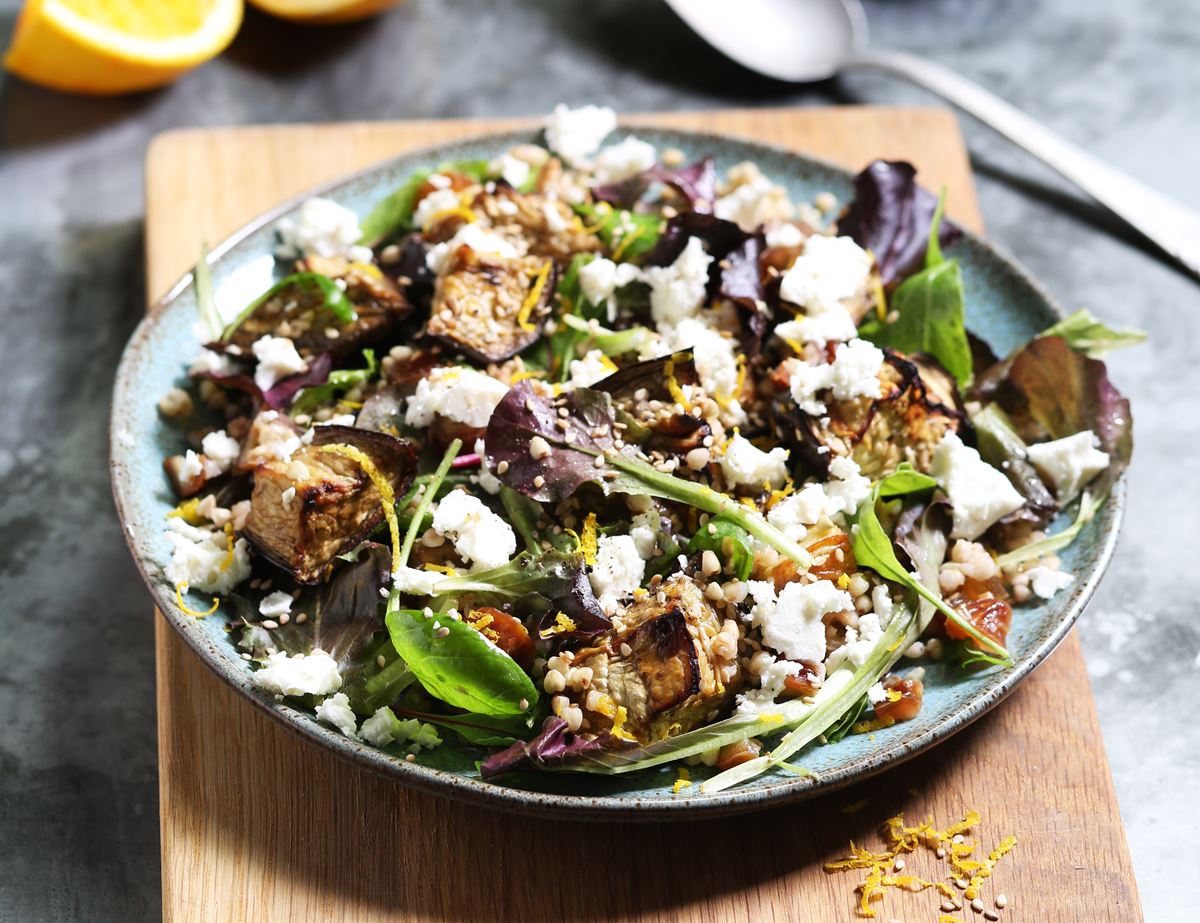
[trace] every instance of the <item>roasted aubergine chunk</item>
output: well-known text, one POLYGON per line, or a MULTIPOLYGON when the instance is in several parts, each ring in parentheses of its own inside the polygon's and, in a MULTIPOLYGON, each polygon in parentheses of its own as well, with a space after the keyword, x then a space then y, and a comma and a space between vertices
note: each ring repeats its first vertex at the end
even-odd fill
POLYGON ((262 555, 290 572, 299 584, 321 583, 334 557, 355 547, 377 527, 384 517, 379 491, 368 474, 351 458, 325 449, 332 445, 345 445, 364 453, 398 495, 408 488, 415 465, 416 454, 408 442, 386 434, 330 424, 314 428, 312 441, 288 457, 261 464, 255 469, 250 511, 242 532, 262 555))
POLYGON ((291 338, 302 356, 307 357, 329 352, 335 361, 356 356, 361 350, 389 336, 409 312, 410 305, 395 282, 374 265, 347 261, 344 257, 324 258, 313 255, 306 258, 300 269, 326 276, 345 286, 345 295, 354 308, 355 318, 345 323, 332 315, 325 305, 325 297, 318 287, 301 283, 289 285, 260 304, 231 334, 228 342, 247 352, 255 341, 266 335, 291 338))
POLYGON ((731 701, 741 679, 737 650, 737 624, 730 619, 725 625, 692 580, 680 574, 662 584, 658 592, 633 605, 620 621, 620 628, 600 637, 593 646, 577 652, 573 665, 592 669, 592 681, 577 697, 589 731, 596 733, 612 729, 620 709, 625 709, 619 730, 645 743, 673 736, 713 719, 731 701))
POLYGON ((540 194, 522 194, 508 186, 497 186, 492 193, 485 192, 476 197, 473 207, 475 211, 482 214, 493 227, 513 226, 527 243, 531 254, 551 257, 561 264, 569 262, 576 253, 600 251, 602 244, 598 237, 586 230, 567 204, 559 198, 540 194))
POLYGON ((464 245, 453 254, 447 272, 438 279, 426 333, 480 363, 502 362, 528 347, 539 338, 541 325, 550 314, 556 283, 555 265, 551 258, 529 255, 511 258, 477 253, 464 245))
POLYGON ((917 356, 917 361, 885 348, 885 361, 880 372, 881 395, 878 399, 826 400, 826 415, 814 416, 801 411, 786 390, 775 399, 774 420, 778 435, 814 473, 824 474, 833 456, 851 456, 866 476, 875 479, 893 472, 903 461, 926 473, 929 469, 934 449, 947 432, 960 432, 969 426, 954 381, 931 359, 917 356))

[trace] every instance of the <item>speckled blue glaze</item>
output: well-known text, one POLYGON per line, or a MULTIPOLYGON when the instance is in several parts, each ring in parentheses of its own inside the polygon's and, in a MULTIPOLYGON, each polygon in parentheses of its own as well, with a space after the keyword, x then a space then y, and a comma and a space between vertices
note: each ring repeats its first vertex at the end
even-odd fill
MULTIPOLYGON (((1123 483, 1063 557, 1064 567, 1076 575, 1075 584, 1046 604, 1018 608, 1007 644, 1015 659, 1013 668, 966 675, 928 664, 924 706, 917 718, 870 735, 852 736, 833 746, 812 746, 794 759, 817 775, 804 779, 780 770, 727 792, 702 796, 695 785, 673 795, 674 769, 662 768, 621 776, 545 773, 526 788, 481 782, 473 768, 481 752, 451 740, 416 763, 355 743, 301 711, 257 694, 250 684, 250 669, 228 640, 220 614, 198 621, 181 612, 163 572, 170 550, 162 536, 164 516, 176 503, 160 469, 163 456, 182 450, 180 435, 160 421, 155 401, 172 386, 183 383, 186 365, 199 346, 194 329, 198 317, 191 275, 180 280, 137 328, 123 356, 116 381, 111 428, 111 469, 114 495, 128 543, 151 593, 173 627, 219 675, 275 719, 361 765, 409 785, 457 798, 530 813, 600 818, 653 819, 730 813, 803 798, 841 787, 900 762, 948 738, 1002 699, 1061 641, 1093 593, 1114 550, 1124 497, 1123 483)), ((947 252, 961 262, 966 284, 968 325, 1003 356, 1061 316, 1061 311, 1027 273, 970 233, 947 252)), ((836 167, 777 148, 700 133, 639 129, 637 134, 661 147, 676 146, 694 157, 713 155, 720 170, 749 158, 801 201, 827 189, 845 201, 851 193, 852 175, 836 167)), ((273 251, 276 221, 294 209, 306 196, 289 201, 254 221, 216 247, 211 256, 216 302, 228 317, 277 277, 273 251)), ((533 136, 520 132, 490 136, 411 153, 310 192, 330 197, 363 215, 414 170, 450 159, 487 157, 533 136)), ((188 604, 206 609, 208 600, 196 595, 188 604)))

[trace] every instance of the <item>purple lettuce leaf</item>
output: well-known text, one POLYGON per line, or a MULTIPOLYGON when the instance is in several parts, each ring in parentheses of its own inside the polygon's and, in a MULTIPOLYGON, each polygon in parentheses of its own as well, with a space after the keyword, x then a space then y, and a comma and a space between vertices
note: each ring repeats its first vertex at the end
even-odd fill
POLYGON ((315 607, 313 622, 313 645, 329 653, 335 660, 344 661, 356 657, 363 643, 384 626, 382 615, 383 598, 379 590, 390 585, 391 553, 387 546, 367 541, 357 550, 354 561, 341 569, 323 591, 315 607))
POLYGON ((485 438, 487 466, 509 487, 542 502, 558 502, 568 497, 584 483, 602 481, 603 469, 596 467, 596 456, 616 451, 613 433, 615 414, 610 395, 597 390, 580 388, 553 399, 541 396, 530 381, 522 381, 512 388, 497 406, 490 419, 485 438), (535 437, 540 437, 549 447, 549 451, 535 458, 535 437), (567 409, 567 416, 560 418, 559 409, 567 409))
POLYGON ((249 372, 239 371, 229 374, 209 372, 199 372, 194 377, 213 381, 221 386, 241 390, 261 399, 268 408, 281 411, 288 408, 299 391, 305 388, 323 384, 327 381, 332 367, 332 356, 328 353, 323 353, 310 360, 306 370, 279 380, 265 392, 260 389, 249 372))
POLYGON ((481 776, 486 780, 525 768, 541 770, 561 768, 607 748, 616 742, 609 733, 605 732, 593 739, 586 739, 569 731, 567 723, 563 718, 552 716, 545 718, 541 731, 529 741, 517 741, 506 749, 487 758, 480 766, 481 776))
POLYGON ((678 169, 670 169, 660 164, 620 181, 594 186, 592 190, 593 197, 621 208, 632 209, 654 182, 661 182, 670 186, 687 199, 695 212, 706 213, 711 212, 716 196, 716 173, 713 158, 705 158, 700 161, 678 169))
POLYGON ((1111 487, 1130 462, 1133 448, 1132 419, 1129 401, 1110 383, 1105 364, 1073 350, 1061 336, 1037 337, 1002 362, 992 367, 976 383, 975 396, 985 403, 994 401, 1006 414, 1017 434, 1028 444, 1066 437, 1090 429, 1098 438, 1102 450, 1110 455, 1110 465, 1092 488, 1098 493, 1111 487))
MULTIPOLYGON (((855 198, 838 222, 838 234, 849 236, 874 254, 884 285, 890 287, 922 268, 938 198, 915 183, 916 169, 908 162, 875 160, 855 178, 855 198)), ((937 238, 946 247, 961 235, 961 231, 948 221, 942 220, 937 238)))

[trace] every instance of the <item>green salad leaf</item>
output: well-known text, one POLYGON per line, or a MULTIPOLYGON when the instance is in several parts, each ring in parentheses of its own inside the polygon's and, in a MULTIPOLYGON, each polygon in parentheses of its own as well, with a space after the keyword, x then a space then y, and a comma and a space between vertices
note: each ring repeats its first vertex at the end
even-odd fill
POLYGON ((597 234, 610 251, 613 262, 632 261, 646 253, 654 247, 660 236, 665 222, 660 216, 652 213, 638 213, 612 207, 606 203, 590 203, 574 206, 575 210, 588 228, 597 234))
POLYGON ((983 647, 988 648, 1006 660, 1010 658, 1005 648, 979 630, 943 600, 938 592, 907 571, 897 558, 892 540, 883 527, 878 516, 877 501, 919 492, 937 486, 933 479, 914 471, 901 469, 877 482, 873 487, 871 496, 861 504, 851 520, 851 544, 855 559, 860 566, 868 567, 887 580, 900 584, 930 603, 983 647))
POLYGON ((305 271, 286 276, 253 301, 227 325, 221 335, 221 340, 227 342, 242 324, 254 314, 256 310, 280 292, 292 286, 313 289, 320 293, 323 299, 322 309, 326 311, 340 323, 350 323, 357 319, 353 304, 334 280, 320 273, 305 271))
POLYGON ((946 260, 937 239, 944 206, 944 194, 938 204, 931 227, 924 269, 904 281, 892 294, 889 315, 894 320, 872 321, 860 327, 860 335, 877 345, 890 347, 904 353, 924 353, 933 357, 964 387, 972 378, 972 356, 965 325, 965 296, 961 268, 956 260, 946 260))
POLYGON ((516 662, 472 627, 445 614, 394 608, 390 606, 385 620, 394 648, 428 693, 450 705, 477 714, 496 716, 515 716, 525 714, 539 698, 536 686, 516 662))
POLYGON ((724 569, 734 574, 738 580, 748 580, 752 569, 754 558, 754 544, 746 530, 723 514, 714 517, 706 524, 701 526, 689 541, 688 550, 693 553, 709 550, 713 551, 723 565, 724 569))
POLYGON ((1071 348, 1093 359, 1099 359, 1115 350, 1139 345, 1148 338, 1144 331, 1133 329, 1120 330, 1109 327, 1086 309, 1080 309, 1043 331, 1040 336, 1061 336, 1071 348))

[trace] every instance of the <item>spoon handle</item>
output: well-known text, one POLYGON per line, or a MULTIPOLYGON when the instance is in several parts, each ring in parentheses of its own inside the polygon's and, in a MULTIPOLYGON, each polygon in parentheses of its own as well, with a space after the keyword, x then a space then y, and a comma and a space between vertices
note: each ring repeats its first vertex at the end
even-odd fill
POLYGON ((938 64, 905 53, 864 50, 854 55, 845 65, 879 70, 902 76, 945 98, 997 131, 1060 173, 1129 224, 1195 275, 1200 277, 1200 215, 1098 159, 1045 127, 1035 120, 977 84, 938 64))

